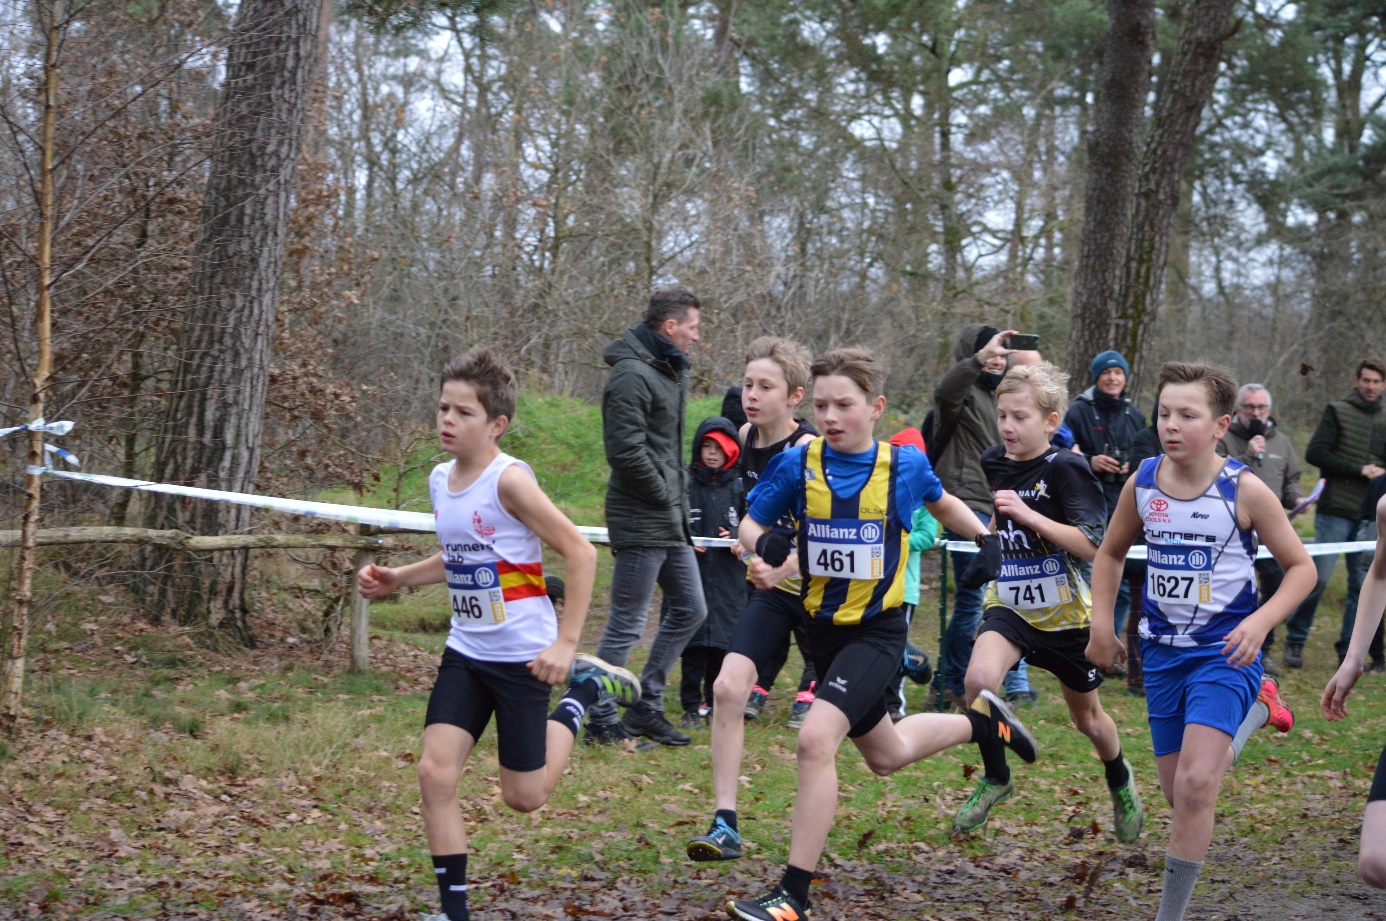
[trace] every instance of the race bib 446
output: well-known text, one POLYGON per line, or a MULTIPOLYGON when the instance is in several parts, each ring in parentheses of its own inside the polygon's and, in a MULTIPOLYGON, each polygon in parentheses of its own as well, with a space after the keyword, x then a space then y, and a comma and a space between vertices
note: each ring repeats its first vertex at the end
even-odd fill
POLYGON ((445 562, 446 576, 454 622, 465 628, 468 624, 493 623, 503 623, 506 618, 505 608, 499 574, 495 563, 479 563, 473 564, 445 562))

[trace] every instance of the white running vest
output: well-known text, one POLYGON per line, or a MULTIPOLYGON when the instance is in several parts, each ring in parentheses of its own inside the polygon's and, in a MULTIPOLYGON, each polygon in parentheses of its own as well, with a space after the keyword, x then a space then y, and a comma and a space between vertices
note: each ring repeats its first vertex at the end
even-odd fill
POLYGON ((458 494, 448 491, 448 479, 456 461, 439 464, 429 476, 429 491, 435 514, 438 541, 443 553, 452 618, 447 646, 477 660, 500 662, 528 662, 557 639, 557 621, 544 584, 541 542, 529 528, 504 509, 498 495, 498 481, 503 471, 513 463, 533 477, 531 469, 523 462, 501 452, 472 483, 458 494))
POLYGON ((1177 647, 1221 645, 1227 633, 1259 607, 1254 564, 1258 541, 1254 531, 1240 527, 1237 515, 1237 485, 1246 466, 1229 457, 1207 492, 1192 500, 1178 500, 1162 492, 1156 484, 1156 472, 1164 455, 1144 460, 1136 475, 1135 497, 1148 545, 1147 573, 1139 631, 1142 638, 1177 647))

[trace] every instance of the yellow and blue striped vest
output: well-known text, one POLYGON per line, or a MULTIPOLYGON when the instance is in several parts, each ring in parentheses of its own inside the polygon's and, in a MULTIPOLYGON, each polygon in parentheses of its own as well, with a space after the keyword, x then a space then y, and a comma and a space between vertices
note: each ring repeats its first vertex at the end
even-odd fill
POLYGON ((801 595, 806 612, 814 618, 829 619, 836 625, 858 624, 903 603, 909 535, 896 507, 896 447, 875 441, 876 460, 869 479, 855 495, 839 498, 830 488, 824 467, 824 439, 816 438, 807 445, 802 472, 806 512, 800 521, 798 547, 804 582, 801 595))

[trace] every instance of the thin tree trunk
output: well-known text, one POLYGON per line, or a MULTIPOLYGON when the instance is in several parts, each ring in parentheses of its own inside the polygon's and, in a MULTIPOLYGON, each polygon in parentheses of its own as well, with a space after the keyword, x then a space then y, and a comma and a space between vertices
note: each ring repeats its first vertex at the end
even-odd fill
MULTIPOLYGON (((1140 138, 1150 81, 1155 25, 1155 0, 1108 0, 1109 27, 1087 153, 1088 166, 1081 245, 1072 289, 1067 364, 1071 368, 1086 368, 1095 354, 1111 347, 1114 319, 1132 218, 1139 165, 1140 138)), ((1070 386, 1075 393, 1086 387, 1086 376, 1074 373, 1070 386)))
POLYGON ((1167 82, 1160 88, 1155 111, 1141 157, 1141 167, 1119 301, 1122 309, 1117 320, 1116 343, 1131 363, 1135 380, 1139 380, 1146 350, 1157 319, 1174 215, 1177 211, 1185 168, 1196 144, 1198 124, 1216 80, 1222 47, 1233 31, 1231 24, 1237 0, 1199 0, 1190 11, 1167 82))
MULTIPOLYGON (((59 52, 64 24, 64 0, 55 0, 46 9, 43 112, 42 116, 36 299, 34 331, 38 349, 27 416, 32 422, 45 416, 46 390, 52 367, 51 341, 51 279, 54 220, 54 147, 59 78, 59 52)), ((27 645, 31 627, 33 575, 36 561, 36 540, 41 521, 41 472, 44 462, 43 433, 32 431, 28 433, 26 489, 14 609, 6 658, 0 671, 0 734, 14 735, 22 712, 22 697, 27 659, 27 645)))
MULTIPOLYGON (((306 112, 312 97, 324 0, 241 0, 228 61, 226 83, 217 116, 217 133, 192 271, 192 307, 181 334, 179 360, 162 422, 154 475, 161 481, 235 491, 254 491, 282 267, 306 112)), ((218 555, 151 553, 148 568, 160 572, 153 609, 168 612, 178 623, 222 628, 250 644, 246 587, 249 551, 218 555)), ((252 515, 248 507, 159 496, 149 502, 148 527, 204 534, 233 534, 248 531, 252 515)))

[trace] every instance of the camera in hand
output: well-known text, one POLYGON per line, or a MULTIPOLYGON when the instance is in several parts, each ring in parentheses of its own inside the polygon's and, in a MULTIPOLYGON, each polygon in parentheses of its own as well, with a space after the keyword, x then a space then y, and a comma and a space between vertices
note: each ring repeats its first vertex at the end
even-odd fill
MULTIPOLYGON (((1131 452, 1107 444, 1101 453, 1115 460, 1118 465, 1125 466, 1129 461, 1131 452)), ((1103 472, 1097 475, 1102 483, 1123 483, 1130 474, 1103 472)))
POLYGON ((1003 347, 1008 349, 1029 351, 1038 350, 1039 346, 1039 336, 1036 334, 1022 334, 1018 333, 1003 341, 1003 347))

